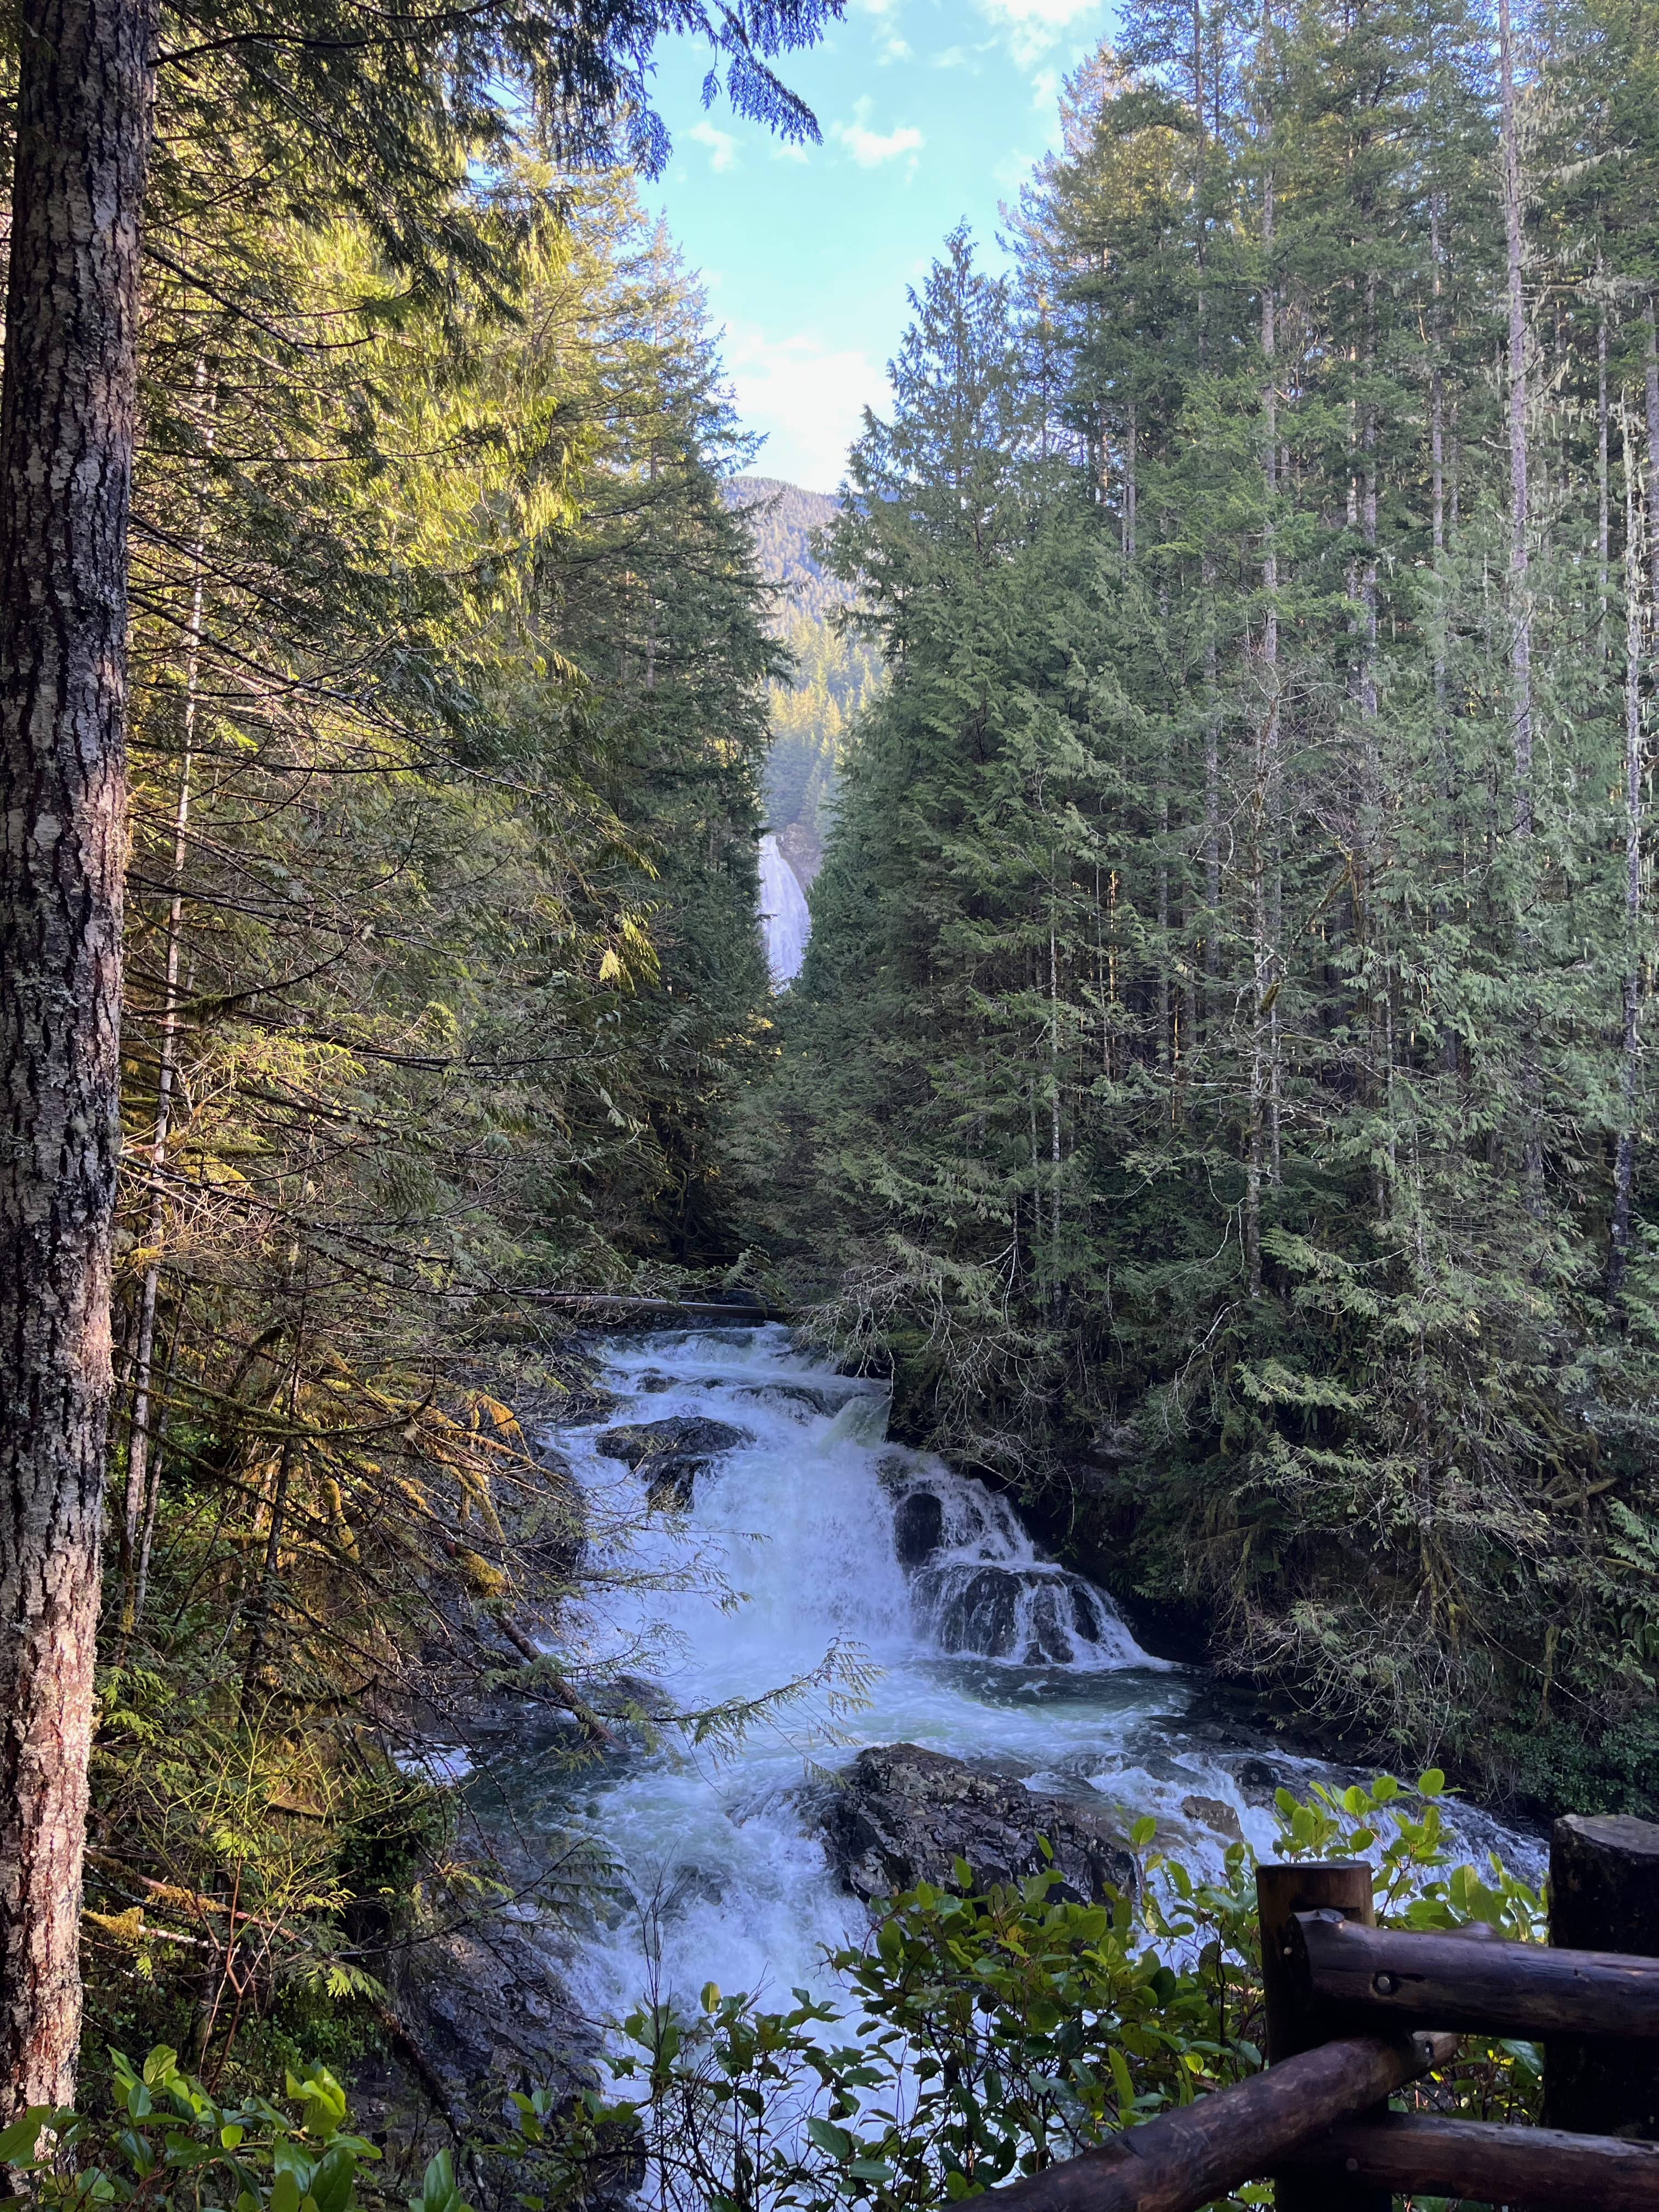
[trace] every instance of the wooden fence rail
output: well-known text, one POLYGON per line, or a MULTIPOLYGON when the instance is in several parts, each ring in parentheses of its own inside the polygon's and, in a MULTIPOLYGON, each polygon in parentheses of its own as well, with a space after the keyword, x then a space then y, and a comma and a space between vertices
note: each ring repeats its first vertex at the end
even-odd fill
POLYGON ((1471 1943, 1447 1935, 1373 1929, 1327 1911, 1293 1917, 1293 1967, 1316 2003, 1334 2014, 1351 2012, 1374 2030, 1384 2022, 1404 2027, 1422 2025, 1539 2038, 1558 2033, 1659 2038, 1659 1960, 1605 1952, 1555 1950, 1515 1943, 1471 1943))
POLYGON ((1257 1869, 1268 2064, 1265 2071, 992 2194, 999 2212, 1194 2212, 1255 2179, 1273 2176, 1279 2212, 1389 2212, 1396 2193, 1426 2193, 1503 2207, 1560 2207, 1560 2212, 1659 2212, 1659 1826, 1622 1818, 1558 1821, 1551 1850, 1551 1948, 1507 1942, 1489 1928, 1429 1934, 1375 1928, 1370 1868, 1363 1863, 1264 1864, 1257 1869), (1529 2129, 1387 2108, 1389 2096, 1452 2059, 1462 2029, 1545 2041, 1545 2126, 1529 2129), (1587 1932, 1604 1948, 1578 1948, 1587 1932))

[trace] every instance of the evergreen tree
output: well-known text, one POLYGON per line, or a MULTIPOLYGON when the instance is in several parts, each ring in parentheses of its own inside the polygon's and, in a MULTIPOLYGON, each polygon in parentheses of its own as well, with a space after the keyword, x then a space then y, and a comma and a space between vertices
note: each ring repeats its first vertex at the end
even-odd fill
POLYGON ((1022 202, 1023 302, 992 325, 961 239, 925 295, 896 381, 896 414, 860 443, 840 557, 890 664, 891 693, 855 729, 798 1003, 788 1008, 772 1108, 791 1206, 774 1254, 809 1283, 814 1249, 836 1266, 825 1317, 866 1358, 892 1361, 909 1430, 1017 1480, 1095 1567, 1206 1622, 1221 1655, 1382 1741, 1454 1752, 1492 1784, 1617 1805, 1647 1802, 1656 1508, 1644 1447, 1655 1412, 1642 1000, 1651 955, 1644 885, 1649 622, 1644 246, 1613 212, 1644 143, 1599 70, 1634 66, 1630 36, 1588 11, 1510 28, 1504 53, 1455 0, 1140 13, 1067 89, 1064 143, 1022 202))

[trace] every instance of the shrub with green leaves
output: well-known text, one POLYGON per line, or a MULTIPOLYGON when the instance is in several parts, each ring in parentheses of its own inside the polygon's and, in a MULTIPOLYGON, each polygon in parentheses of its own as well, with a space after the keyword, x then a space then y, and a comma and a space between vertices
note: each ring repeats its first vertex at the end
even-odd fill
MULTIPOLYGON (((349 2131, 346 2093, 325 2067, 285 2079, 289 2111, 258 2094, 221 2106, 199 2081, 181 2073, 173 2051, 161 2045, 149 2052, 140 2072, 120 2053, 112 2053, 115 2094, 113 2115, 96 2120, 71 2109, 33 2106, 0 2136, 0 2161, 24 2177, 33 2199, 46 2206, 134 2205, 224 2209, 224 2212, 352 2212, 360 2168, 381 2156, 373 2143, 349 2131)), ((452 2212, 434 2204, 422 2212, 452 2212)))
MULTIPOLYGON (((1261 2066, 1262 2002, 1252 1851, 1240 1842, 1207 1874, 1158 1850, 1156 1822, 1143 1819, 1130 1833, 1142 1863, 1136 1892, 1083 1900, 1051 1870, 1011 1885, 980 1886, 960 1859, 951 1888, 923 1883, 888 1903, 863 1943, 830 1954, 836 2000, 798 1989, 784 2009, 707 1984, 694 2008, 665 1997, 623 2021, 611 2068, 621 2096, 587 2090, 563 2103, 544 2088, 510 2097, 511 2134, 487 2148, 508 2192, 526 2212, 565 2212, 640 2190, 666 2212, 929 2212, 1103 2142, 1118 2130, 1246 2077, 1261 2066)), ((0 2136, 0 2157, 42 2208, 138 2205, 162 2212, 350 2212, 385 2199, 365 2169, 380 2154, 349 2129, 346 2093, 325 2067, 287 2075, 283 2104, 253 2094, 223 2106, 159 2045, 138 2071, 114 2053, 114 2112, 106 2118, 37 2106, 0 2136)), ((1516 1941, 1544 1940, 1544 1899, 1503 1865, 1455 1864, 1441 1803, 1445 1777, 1431 1769, 1409 1789, 1388 1774, 1340 1792, 1316 1784, 1304 1800, 1278 1792, 1279 1850, 1287 1858, 1373 1856, 1380 1921, 1419 1929, 1486 1922, 1516 1941)), ((1437 2110, 1516 2122, 1535 2118, 1541 2069, 1532 2044, 1465 2038, 1455 2061, 1407 2094, 1437 2110)), ((432 2159, 409 2212, 468 2212, 447 2149, 432 2159)), ((1266 2185, 1243 2191, 1239 2203, 1266 2202, 1266 2185)))

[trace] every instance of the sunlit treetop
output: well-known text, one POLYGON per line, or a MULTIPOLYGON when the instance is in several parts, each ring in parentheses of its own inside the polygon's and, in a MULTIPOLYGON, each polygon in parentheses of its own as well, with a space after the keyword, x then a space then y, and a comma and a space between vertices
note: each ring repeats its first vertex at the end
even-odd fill
POLYGON ((256 173, 284 177, 299 220, 342 195, 372 229, 394 266, 429 267, 456 250, 447 233, 459 176, 487 171, 526 144, 564 170, 624 166, 655 178, 671 157, 671 137, 653 101, 654 54, 663 39, 688 38, 708 50, 704 102, 726 98, 736 113, 793 142, 818 140, 817 118, 775 66, 784 56, 811 46, 845 11, 839 0, 477 0, 477 4, 372 6, 368 0, 306 0, 278 12, 265 0, 164 0, 159 40, 158 157, 218 141, 232 120, 256 173))

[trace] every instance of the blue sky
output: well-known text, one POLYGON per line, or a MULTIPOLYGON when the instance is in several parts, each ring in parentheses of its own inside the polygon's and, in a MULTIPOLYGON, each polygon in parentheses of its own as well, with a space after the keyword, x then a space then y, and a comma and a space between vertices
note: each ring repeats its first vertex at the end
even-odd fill
POLYGON ((820 490, 834 490, 863 406, 885 404, 885 370, 907 322, 906 286, 919 283, 948 230, 963 217, 993 255, 1000 202, 1014 199, 1032 164, 1055 138, 1059 80, 1106 34, 1107 0, 849 0, 847 18, 819 48, 790 61, 783 74, 814 109, 824 136, 821 147, 788 149, 720 106, 704 112, 699 94, 706 57, 688 44, 661 50, 658 103, 676 143, 669 171, 645 198, 663 210, 688 264, 702 274, 744 422, 768 437, 755 468, 820 490))

